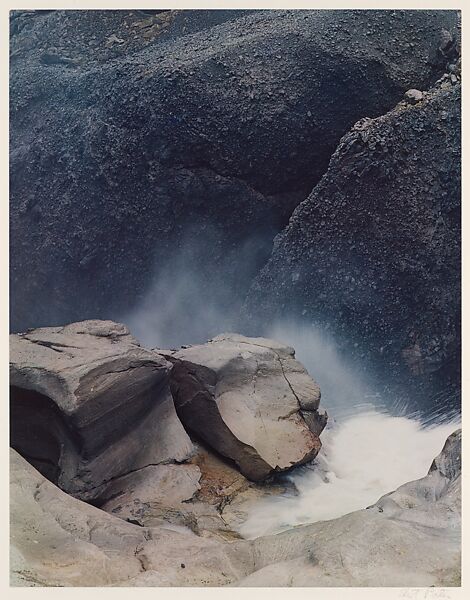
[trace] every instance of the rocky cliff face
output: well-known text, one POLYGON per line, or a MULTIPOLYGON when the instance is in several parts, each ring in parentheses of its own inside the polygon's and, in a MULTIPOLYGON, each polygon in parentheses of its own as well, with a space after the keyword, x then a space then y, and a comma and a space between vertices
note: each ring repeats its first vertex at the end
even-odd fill
POLYGON ((384 116, 359 121, 341 141, 332 158, 327 172, 308 198, 296 209, 286 229, 276 238, 271 258, 251 287, 246 307, 247 314, 255 323, 262 314, 266 318, 285 317, 328 324, 339 339, 344 339, 348 351, 380 365, 385 379, 402 378, 427 396, 438 390, 447 397, 459 394, 460 343, 460 86, 455 75, 447 75, 436 87, 413 98, 407 98, 384 116))
POLYGON ((454 51, 457 16, 454 11, 266 11, 208 16, 202 11, 189 16, 178 10, 149 15, 136 11, 90 13, 86 11, 43 11, 12 14, 10 114, 11 123, 10 176, 12 330, 92 318, 109 318, 129 309, 145 291, 152 277, 185 242, 199 240, 197 257, 188 257, 188 268, 197 268, 202 281, 223 277, 225 286, 235 291, 225 298, 226 305, 239 302, 254 275, 269 255, 272 238, 327 168, 329 158, 341 136, 361 117, 376 117, 392 107, 409 87, 425 88, 438 77, 454 51), (443 46, 441 29, 450 36, 443 46))

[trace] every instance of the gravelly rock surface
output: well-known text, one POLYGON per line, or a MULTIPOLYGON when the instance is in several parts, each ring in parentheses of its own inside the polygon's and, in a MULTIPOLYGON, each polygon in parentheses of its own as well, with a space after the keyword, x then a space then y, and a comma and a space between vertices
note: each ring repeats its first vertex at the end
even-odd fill
POLYGON ((456 11, 263 11, 206 18, 202 12, 192 18, 170 11, 152 17, 131 11, 105 13, 46 11, 16 15, 12 20, 10 112, 11 122, 11 261, 12 329, 93 318, 117 318, 144 294, 151 278, 188 239, 204 241, 194 264, 202 281, 224 276, 224 284, 236 293, 227 295, 226 304, 238 301, 270 251, 272 238, 321 176, 340 137, 361 116, 375 117, 392 107, 409 87, 425 88, 438 77, 449 58, 440 52, 441 28, 453 32, 457 24, 456 11))
POLYGON ((390 381, 395 376, 421 392, 421 398, 437 393, 436 402, 441 405, 446 398, 458 405, 460 378, 460 260, 461 256, 460 193, 461 146, 460 133, 460 84, 447 76, 434 88, 424 94, 418 103, 401 102, 390 112, 376 119, 362 119, 342 139, 332 158, 327 172, 308 198, 296 210, 287 227, 276 239, 271 258, 251 287, 245 313, 256 323, 260 315, 328 323, 339 341, 343 340, 348 355, 359 355, 381 367, 383 379, 390 381))

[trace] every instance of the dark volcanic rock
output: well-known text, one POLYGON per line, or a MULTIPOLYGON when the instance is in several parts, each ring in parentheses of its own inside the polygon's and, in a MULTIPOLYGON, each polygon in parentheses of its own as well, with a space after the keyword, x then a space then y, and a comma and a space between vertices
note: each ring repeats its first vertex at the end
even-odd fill
POLYGON ((332 158, 328 171, 307 200, 297 208, 284 232, 277 237, 271 258, 251 288, 246 307, 247 316, 285 317, 330 323, 338 337, 349 341, 348 351, 364 356, 385 367, 386 379, 395 376, 416 386, 426 394, 439 391, 451 394, 459 388, 460 342, 460 152, 460 84, 453 86, 446 75, 438 85, 413 106, 403 101, 389 113, 374 120, 362 119, 344 136, 332 158))
POLYGON ((44 11, 36 13, 13 13, 11 25, 11 282, 13 330, 90 318, 108 318, 128 309, 145 291, 156 262, 157 271, 188 238, 202 240, 205 251, 194 263, 203 278, 221 277, 242 296, 252 276, 270 253, 272 237, 285 223, 292 210, 321 176, 341 135, 362 116, 374 117, 391 108, 409 88, 425 89, 440 73, 452 56, 456 11, 264 11, 249 14, 171 11, 150 15, 141 11, 44 11), (240 251, 252 240, 250 260, 240 273, 240 251), (450 34, 442 43, 441 28, 450 34))
POLYGON ((294 350, 274 341, 261 338, 249 338, 234 334, 224 334, 203 345, 193 346, 174 353, 167 357, 174 363, 170 385, 178 415, 185 426, 203 439, 220 454, 234 461, 246 477, 255 481, 263 480, 275 471, 282 471, 311 460, 317 455, 321 447, 319 435, 326 423, 326 413, 319 413, 320 389, 301 364, 294 359, 294 350))
POLYGON ((193 447, 176 414, 168 385, 170 364, 157 353, 142 349, 123 324, 101 321, 88 321, 63 327, 38 329, 10 337, 11 445, 53 482, 76 497, 89 500, 100 496, 109 481, 150 464, 184 460, 191 455, 193 447))
POLYGON ((222 23, 245 16, 256 11, 246 10, 155 10, 151 11, 133 10, 59 10, 55 11, 39 10, 35 11, 11 11, 11 56, 15 60, 30 51, 41 50, 48 55, 67 58, 77 64, 96 62, 100 63, 124 55, 129 55, 151 45, 164 42, 201 31, 222 23))

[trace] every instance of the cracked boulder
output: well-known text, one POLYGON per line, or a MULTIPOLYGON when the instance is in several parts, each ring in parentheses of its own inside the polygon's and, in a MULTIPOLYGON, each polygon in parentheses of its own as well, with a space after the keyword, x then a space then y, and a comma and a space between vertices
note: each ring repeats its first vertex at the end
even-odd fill
POLYGON ((249 338, 234 334, 217 336, 206 344, 190 347, 173 353, 167 357, 174 363, 170 385, 178 415, 185 426, 222 455, 234 461, 245 476, 254 481, 263 480, 276 471, 283 471, 313 459, 321 448, 319 434, 325 423, 324 412, 319 413, 320 389, 301 364, 295 360, 294 350, 272 340, 260 338, 249 338), (304 415, 314 424, 310 428, 304 415))
POLYGON ((10 401, 11 445, 49 479, 65 491, 81 499, 96 500, 104 491, 110 481, 148 465, 186 460, 192 453, 194 447, 176 415, 168 384, 171 365, 163 356, 140 347, 124 325, 107 321, 87 321, 60 327, 41 328, 10 336, 10 401))

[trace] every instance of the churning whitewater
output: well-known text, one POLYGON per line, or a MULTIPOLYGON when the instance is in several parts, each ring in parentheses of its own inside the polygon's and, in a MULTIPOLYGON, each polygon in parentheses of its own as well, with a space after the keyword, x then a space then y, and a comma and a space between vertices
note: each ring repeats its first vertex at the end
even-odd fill
POLYGON ((297 490, 297 495, 274 497, 262 500, 252 507, 248 518, 240 527, 240 534, 249 539, 282 531, 298 525, 333 519, 353 511, 365 508, 374 503, 383 495, 395 489, 406 482, 424 477, 429 469, 430 459, 441 451, 446 439, 458 426, 458 421, 424 425, 417 419, 395 416, 376 410, 369 410, 326 428, 322 436, 323 447, 318 458, 312 466, 302 467, 289 477, 297 490))
POLYGON ((298 525, 333 519, 353 511, 365 508, 406 482, 423 477, 427 474, 431 460, 441 451, 447 437, 459 426, 460 416, 411 412, 407 406, 386 406, 363 370, 357 370, 337 352, 338 342, 323 329, 304 326, 291 322, 275 324, 269 332, 269 337, 289 343, 296 349, 296 356, 319 382, 322 392, 322 403, 329 412, 329 422, 322 434, 322 449, 313 464, 295 469, 287 479, 295 485, 296 493, 262 499, 252 506, 248 518, 239 528, 240 534, 247 539, 282 531, 298 525))

